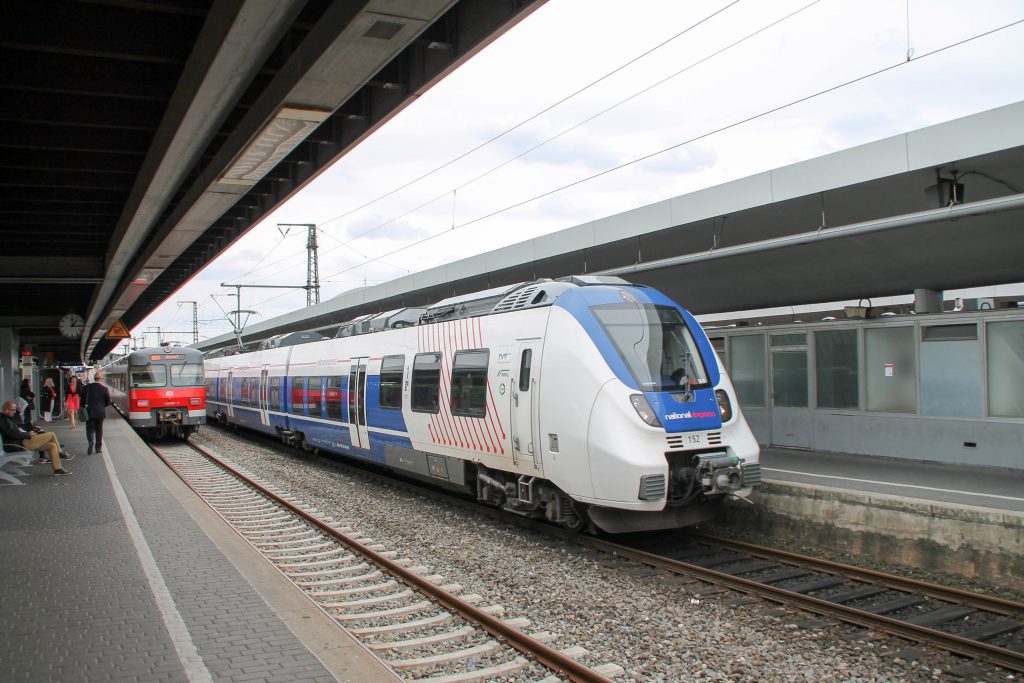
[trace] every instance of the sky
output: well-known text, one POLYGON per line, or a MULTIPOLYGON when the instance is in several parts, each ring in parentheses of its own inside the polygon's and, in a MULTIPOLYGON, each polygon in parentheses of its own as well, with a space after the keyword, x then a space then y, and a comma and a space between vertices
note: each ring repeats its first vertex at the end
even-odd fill
POLYGON ((192 341, 192 301, 197 302, 200 340, 232 332, 228 314, 237 307, 258 312, 241 316, 251 325, 305 307, 305 290, 241 288, 241 306, 222 284, 305 285, 307 229, 282 224, 317 224, 321 302, 363 285, 372 285, 679 195, 1024 99, 1024 22, 1024 3, 1019 0, 771 0, 633 0, 550 0, 414 102, 265 219, 187 283, 132 331, 140 345, 165 340, 192 341))

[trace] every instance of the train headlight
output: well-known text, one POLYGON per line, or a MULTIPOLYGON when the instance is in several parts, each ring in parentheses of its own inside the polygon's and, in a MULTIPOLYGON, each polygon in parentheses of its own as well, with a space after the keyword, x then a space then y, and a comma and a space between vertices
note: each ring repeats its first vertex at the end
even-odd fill
POLYGON ((141 408, 145 408, 149 407, 150 403, 148 399, 137 399, 136 402, 137 407, 141 408))
POLYGON ((727 393, 722 389, 717 389, 715 393, 720 413, 722 423, 727 422, 732 419, 733 413, 731 402, 727 393))
POLYGON ((630 396, 630 400, 634 408, 639 416, 644 422, 653 427, 660 427, 662 426, 646 398, 641 394, 635 394, 630 396))
POLYGON ((197 397, 191 397, 189 403, 193 406, 197 406, 201 405, 201 398, 197 397))

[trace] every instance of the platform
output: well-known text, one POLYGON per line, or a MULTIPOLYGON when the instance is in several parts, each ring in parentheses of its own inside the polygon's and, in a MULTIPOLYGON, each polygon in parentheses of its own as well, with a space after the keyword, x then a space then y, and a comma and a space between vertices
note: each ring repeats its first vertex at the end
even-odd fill
POLYGON ((105 423, 104 454, 86 456, 84 426, 71 430, 67 420, 41 426, 53 429, 75 458, 64 464, 73 476, 53 476, 49 465, 32 466, 23 486, 2 485, 0 497, 0 681, 330 681, 357 682, 399 680, 370 653, 344 633, 153 456, 129 425, 112 411, 105 423))

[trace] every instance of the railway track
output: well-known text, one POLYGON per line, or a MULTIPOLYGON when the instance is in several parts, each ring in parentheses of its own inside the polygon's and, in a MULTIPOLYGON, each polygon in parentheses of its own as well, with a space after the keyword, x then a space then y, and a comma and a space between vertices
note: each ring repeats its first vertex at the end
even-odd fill
POLYGON ((437 683, 496 680, 509 676, 552 683, 563 680, 608 683, 623 670, 613 663, 591 668, 576 661, 590 653, 581 648, 556 649, 548 645, 557 638, 551 633, 525 633, 531 622, 526 618, 503 619, 504 610, 500 605, 486 604, 480 595, 466 594, 460 585, 445 580, 348 527, 334 527, 334 520, 320 517, 318 512, 227 464, 194 444, 182 443, 153 450, 197 494, 339 625, 387 664, 401 679, 437 683))
POLYGON ((834 621, 857 625, 873 632, 882 632, 992 664, 1016 672, 1024 672, 1024 604, 880 572, 717 537, 695 536, 691 544, 671 549, 660 548, 655 552, 599 539, 580 539, 583 544, 612 553, 623 559, 734 590, 772 602, 791 605, 834 621))

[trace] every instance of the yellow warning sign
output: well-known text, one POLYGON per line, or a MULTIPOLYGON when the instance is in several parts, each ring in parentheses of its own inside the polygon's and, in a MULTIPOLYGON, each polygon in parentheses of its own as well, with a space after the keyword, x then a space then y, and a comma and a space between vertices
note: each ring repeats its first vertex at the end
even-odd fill
POLYGON ((122 321, 119 318, 112 326, 105 336, 108 339, 121 339, 130 338, 130 333, 122 321))

